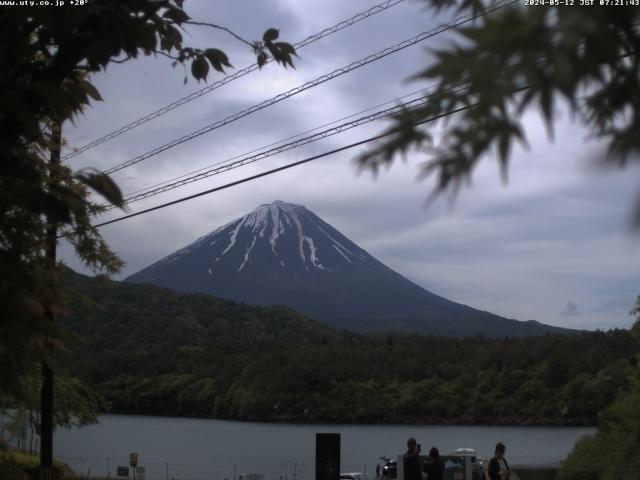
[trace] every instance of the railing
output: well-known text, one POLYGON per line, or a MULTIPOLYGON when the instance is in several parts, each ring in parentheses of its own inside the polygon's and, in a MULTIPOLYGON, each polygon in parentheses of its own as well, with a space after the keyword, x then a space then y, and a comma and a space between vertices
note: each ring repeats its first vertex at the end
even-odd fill
MULTIPOLYGON (((146 461, 138 467, 144 467, 144 474, 138 474, 136 478, 142 480, 238 480, 241 475, 261 475, 264 480, 313 480, 315 476, 314 465, 298 463, 278 464, 228 464, 222 463, 200 464, 166 461, 146 461)), ((56 456, 55 458, 69 465, 78 476, 77 478, 86 478, 97 479, 108 478, 116 480, 118 467, 130 467, 128 457, 116 458, 83 458, 56 456)), ((341 472, 361 472, 367 474, 370 480, 375 480, 376 474, 376 465, 366 464, 341 464, 341 472)), ((133 478, 133 467, 129 471, 129 479, 133 478)))

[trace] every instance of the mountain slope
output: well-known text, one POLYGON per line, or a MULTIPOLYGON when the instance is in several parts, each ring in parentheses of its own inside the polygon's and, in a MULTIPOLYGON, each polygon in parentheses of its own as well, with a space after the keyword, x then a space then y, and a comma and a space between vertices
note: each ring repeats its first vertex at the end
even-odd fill
POLYGON ((86 297, 76 298, 59 320, 61 325, 79 339, 82 351, 89 352, 115 352, 138 351, 160 347, 175 347, 193 345, 222 346, 226 349, 238 349, 243 351, 261 342, 282 341, 303 345, 314 344, 341 339, 343 334, 317 321, 308 318, 284 306, 267 307, 244 305, 202 294, 187 294, 151 285, 138 285, 82 275, 67 269, 64 277, 68 285, 86 297))
POLYGON ((487 336, 520 336, 564 331, 534 321, 518 322, 447 300, 420 287, 386 266, 303 206, 276 201, 261 206, 248 214, 221 227, 148 267, 126 278, 128 282, 147 282, 181 291, 206 293, 236 301, 259 305, 284 304, 314 318, 332 325, 350 329, 371 331, 398 330, 429 334, 456 336, 481 334, 487 336))

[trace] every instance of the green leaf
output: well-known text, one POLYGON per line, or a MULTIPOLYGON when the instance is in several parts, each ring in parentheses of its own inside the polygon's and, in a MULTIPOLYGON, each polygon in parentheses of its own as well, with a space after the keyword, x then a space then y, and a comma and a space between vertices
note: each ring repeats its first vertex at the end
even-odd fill
POLYGON ((76 81, 72 80, 64 84, 69 101, 69 105, 72 111, 85 105, 89 103, 87 93, 83 87, 76 81))
POLYGON ((291 56, 292 54, 295 55, 295 49, 289 44, 285 42, 278 42, 274 43, 266 43, 266 47, 269 51, 276 62, 277 62, 285 66, 289 65, 294 68, 293 62, 291 56))
POLYGON ((541 86, 539 94, 539 102, 543 118, 550 138, 553 139, 554 135, 554 131, 553 126, 554 122, 553 101, 553 94, 550 86, 546 85, 541 86))
POLYGON ((279 63, 285 66, 289 65, 293 67, 291 56, 289 53, 281 51, 277 46, 277 44, 267 43, 266 46, 269 50, 275 60, 279 63))
POLYGON ((167 25, 164 31, 161 31, 161 41, 160 45, 162 50, 165 50, 169 52, 174 48, 178 49, 183 39, 181 34, 178 29, 171 25, 167 25))
POLYGON ((23 193, 23 202, 30 211, 45 215, 50 223, 66 224, 71 222, 71 213, 67 204, 60 196, 58 191, 54 191, 48 192, 40 190, 36 191, 31 190, 23 193))
POLYGON ((182 9, 176 8, 169 8, 163 15, 163 17, 173 21, 177 24, 181 24, 189 20, 190 18, 182 9))
POLYGON ((295 49, 292 45, 286 42, 275 42, 274 45, 282 52, 291 55, 293 55, 297 56, 295 49))
POLYGON ((191 66, 191 70, 192 74, 198 81, 202 79, 206 80, 208 73, 209 69, 209 65, 203 55, 198 55, 193 61, 191 66))
POLYGON ((510 145, 511 141, 508 132, 503 132, 499 137, 498 142, 500 161, 501 164, 506 165, 508 158, 510 149, 510 145))
POLYGON ((0 99, 0 111, 7 113, 12 116, 22 127, 21 130, 28 138, 32 138, 36 137, 40 134, 39 125, 36 115, 33 112, 27 102, 23 101, 19 96, 11 95, 3 95, 0 99))
POLYGON ((124 208, 124 202, 121 190, 113 180, 109 176, 94 169, 83 169, 74 175, 75 178, 89 187, 104 197, 107 201, 120 208, 124 208))
POLYGON ((58 184, 51 187, 51 192, 64 203, 69 211, 77 212, 85 210, 87 205, 86 203, 86 199, 75 189, 70 188, 65 185, 58 184))
POLYGON ((206 49, 204 54, 211 64, 213 68, 221 72, 224 72, 223 66, 230 67, 232 68, 232 66, 229 62, 227 55, 222 51, 214 48, 209 48, 211 49, 206 49))
POLYGON ((81 104, 66 91, 64 87, 59 87, 51 87, 48 93, 48 97, 49 105, 52 111, 56 115, 58 119, 64 120, 69 118, 74 110, 81 107, 81 104))
POLYGON ((259 68, 262 68, 265 64, 267 60, 267 55, 262 50, 257 56, 257 61, 259 68))
POLYGON ((103 101, 103 99, 98 91, 93 84, 86 80, 82 79, 79 82, 82 87, 87 94, 92 98, 97 101, 103 101))
POLYGON ((54 195, 47 195, 43 195, 42 210, 43 212, 51 223, 60 224, 66 224, 71 223, 72 218, 67 204, 61 199, 54 195))
POLYGON ((265 32, 263 36, 263 42, 268 43, 272 42, 278 38, 279 34, 279 30, 274 28, 270 28, 265 32))
POLYGON ((141 49, 152 51, 155 50, 157 43, 156 30, 154 26, 150 24, 144 24, 138 29, 137 36, 138 43, 141 49))

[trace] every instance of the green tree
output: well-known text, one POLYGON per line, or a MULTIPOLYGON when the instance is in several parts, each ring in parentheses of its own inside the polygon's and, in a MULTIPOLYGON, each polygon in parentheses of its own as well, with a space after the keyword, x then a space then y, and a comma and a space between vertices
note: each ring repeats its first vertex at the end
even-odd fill
MULTIPOLYGON (((563 464, 559 474, 559 480, 636 480, 640 471, 640 457, 638 453, 640 446, 640 368, 637 355, 635 361, 635 367, 630 377, 630 387, 619 394, 617 398, 603 415, 598 430, 595 435, 586 437, 576 444, 572 452, 563 464)), ((630 314, 636 316, 636 320, 631 330, 640 351, 640 294, 630 314)))
MULTIPOLYGON (((457 30, 463 39, 457 44, 435 51, 435 62, 416 74, 414 80, 437 85, 429 102, 421 107, 403 112, 397 116, 385 140, 359 158, 360 167, 376 171, 393 161, 396 155, 415 147, 427 158, 420 173, 425 177, 436 175, 436 186, 429 196, 430 200, 445 192, 455 194, 463 183, 470 179, 476 165, 483 158, 497 158, 505 181, 511 151, 515 141, 527 146, 527 137, 521 121, 524 113, 537 105, 551 135, 553 131, 557 101, 564 100, 571 114, 608 145, 607 161, 623 165, 640 150, 640 29, 640 10, 636 5, 614 8, 610 5, 585 7, 525 7, 521 2, 493 2, 489 6, 478 0, 425 0, 435 9, 455 7, 461 12, 490 13, 476 19, 472 25, 457 30), (423 124, 442 118, 443 134, 437 141, 423 124), (495 12, 497 3, 503 5, 495 12)), ((640 209, 635 219, 640 223, 640 209)))
POLYGON ((289 43, 278 41, 279 31, 270 27, 259 41, 248 42, 222 26, 192 20, 183 8, 183 0, 130 0, 123 2, 92 0, 80 8, 9 7, 0 9, 0 173, 0 340, 0 384, 13 391, 20 386, 19 378, 36 359, 47 357, 51 344, 62 340, 53 323, 44 320, 43 309, 55 311, 64 303, 65 291, 60 287, 61 271, 46 253, 58 231, 73 245, 78 256, 95 271, 110 274, 118 271, 122 263, 91 224, 91 216, 102 209, 89 198, 89 190, 95 191, 117 206, 122 206, 122 196, 117 186, 108 176, 93 170, 74 172, 47 153, 61 141, 58 126, 74 118, 93 101, 101 101, 101 96, 91 82, 91 75, 101 72, 111 63, 122 63, 142 55, 158 55, 169 58, 174 66, 183 65, 197 81, 206 80, 210 67, 220 72, 232 66, 227 55, 217 48, 198 49, 184 44, 181 31, 192 25, 225 30, 249 46, 261 67, 270 57, 284 66, 293 66, 292 57, 296 52, 289 43))
MULTIPOLYGON (((54 387, 55 393, 54 397, 55 427, 67 428, 84 426, 98 423, 98 414, 108 410, 109 404, 104 397, 92 388, 85 385, 76 378, 65 375, 56 375, 54 387)), ((11 409, 3 414, 10 418, 8 422, 8 430, 19 439, 18 443, 19 449, 26 453, 32 454, 37 450, 34 441, 40 434, 40 391, 41 381, 39 368, 36 364, 20 381, 20 395, 12 398, 1 399, 3 404, 11 409)))

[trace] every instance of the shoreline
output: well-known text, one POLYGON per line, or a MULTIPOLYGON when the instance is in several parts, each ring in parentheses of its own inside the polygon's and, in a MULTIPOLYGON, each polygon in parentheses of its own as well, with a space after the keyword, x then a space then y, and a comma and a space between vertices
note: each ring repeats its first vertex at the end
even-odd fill
POLYGON ((384 427, 405 426, 470 427, 499 427, 530 428, 597 428, 597 424, 569 423, 533 423, 523 422, 519 423, 509 422, 475 422, 469 423, 452 421, 448 422, 442 421, 424 422, 417 420, 412 420, 393 422, 360 422, 344 420, 328 421, 323 421, 303 419, 297 420, 278 419, 266 420, 240 419, 194 416, 189 416, 137 413, 108 412, 100 413, 99 417, 106 416, 143 417, 165 419, 198 420, 206 420, 222 422, 245 423, 271 425, 289 425, 294 426, 305 425, 312 426, 316 425, 322 427, 338 425, 353 426, 380 426, 384 427))

